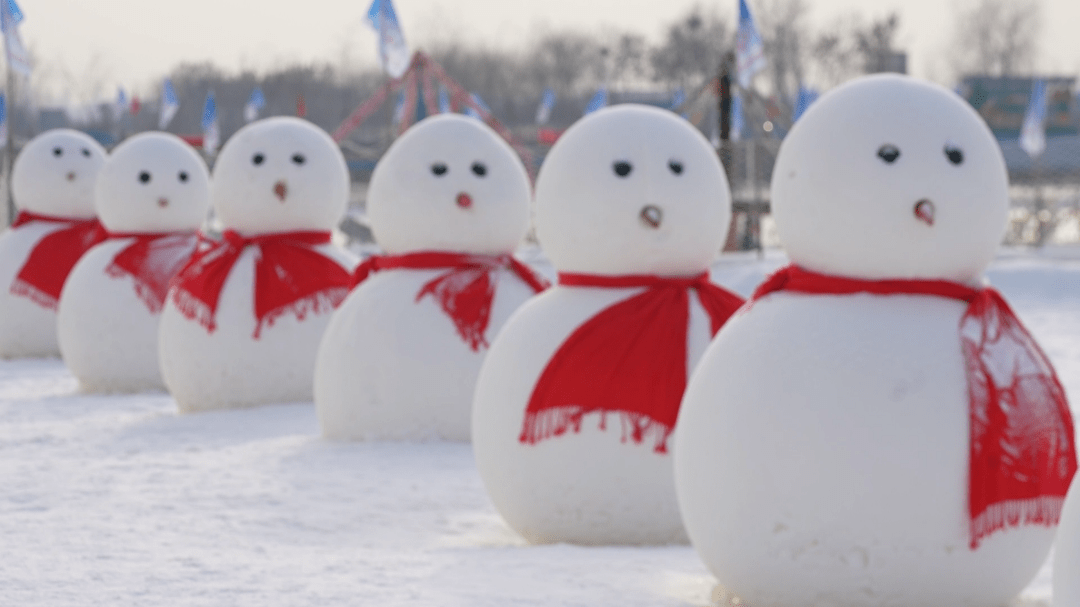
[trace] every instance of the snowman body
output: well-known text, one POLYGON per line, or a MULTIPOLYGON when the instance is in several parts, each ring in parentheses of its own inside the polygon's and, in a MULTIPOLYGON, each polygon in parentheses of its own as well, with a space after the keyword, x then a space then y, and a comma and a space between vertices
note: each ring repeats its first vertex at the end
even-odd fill
MULTIPOLYGON (((93 194, 97 175, 106 157, 106 152, 97 142, 81 132, 65 129, 46 131, 34 139, 23 148, 13 167, 12 188, 18 209, 52 217, 84 221, 94 218, 93 194)), ((0 235, 0 358, 55 356, 59 354, 57 336, 55 303, 28 296, 16 287, 17 277, 31 253, 45 237, 63 228, 63 224, 33 221, 21 226, 4 230, 0 235)))
MULTIPOLYGON (((459 332, 450 314, 433 295, 421 295, 427 285, 449 271, 445 268, 398 268, 376 272, 357 286, 335 314, 321 346, 316 367, 315 400, 324 436, 339 439, 469 440, 474 385, 489 344, 512 313, 536 292, 507 268, 490 273, 493 289, 486 329, 480 339, 471 341, 459 332)), ((367 205, 375 238, 389 255, 428 252, 486 256, 511 255, 527 230, 530 191, 527 173, 514 151, 483 123, 460 116, 436 116, 417 123, 387 151, 373 174, 367 205)))
MULTIPOLYGON (((158 359, 158 338, 161 301, 151 300, 133 275, 114 271, 116 256, 136 242, 134 237, 108 239, 87 252, 71 272, 62 292, 57 318, 60 349, 65 363, 78 379, 83 390, 97 392, 133 392, 164 389, 158 359)), ((181 259, 170 262, 182 262, 194 250, 195 236, 209 209, 209 175, 204 163, 193 149, 177 137, 163 133, 147 133, 132 137, 116 148, 104 166, 97 183, 97 207, 102 223, 111 234, 172 235, 181 243, 181 259)), ((175 263, 158 271, 175 270, 175 263)))
MULTIPOLYGON (((541 376, 569 337, 598 314, 645 291, 640 287, 556 286, 525 304, 510 320, 496 339, 480 372, 473 411, 473 444, 478 468, 492 502, 510 526, 533 543, 566 542, 591 545, 684 543, 686 539, 675 499, 671 456, 664 444, 636 437, 618 403, 608 403, 611 409, 586 415, 574 426, 538 440, 527 440, 528 407, 541 376)), ((704 272, 720 247, 730 213, 727 184, 713 151, 695 131, 672 113, 630 105, 598 111, 569 129, 550 153, 537 180, 537 237, 559 272, 606 277, 645 275, 669 277, 693 276, 704 272)), ((671 332, 686 332, 687 374, 711 339, 710 321, 696 295, 690 291, 685 327, 671 327, 671 332)), ((596 354, 606 360, 619 360, 626 352, 613 351, 596 354)), ((594 370, 582 367, 578 377, 588 382, 594 370)))
MULTIPOLYGON (((1008 603, 1038 571, 1052 542, 1053 529, 1042 525, 1010 526, 982 538, 973 549, 969 511, 970 405, 960 326, 968 304, 946 297, 910 294, 809 294, 779 291, 756 300, 729 321, 709 347, 686 389, 675 444, 675 471, 680 507, 692 543, 723 586, 750 604, 772 607, 954 605, 992 607, 1008 603)), ((825 97, 803 117, 786 139, 775 169, 772 192, 776 222, 793 264, 820 274, 865 280, 907 279, 947 281, 977 287, 996 247, 1008 207, 1006 175, 997 145, 977 115, 950 91, 904 77, 884 76, 856 80, 825 97)))
MULTIPOLYGON (((160 318, 159 351, 162 376, 182 413, 280 403, 311 401, 313 368, 319 341, 329 321, 334 304, 325 293, 298 302, 261 323, 256 317, 256 267, 260 249, 250 244, 240 252, 218 291, 212 328, 177 303, 184 300, 175 281, 160 318)), ((348 191, 348 175, 343 156, 328 135, 306 121, 290 118, 271 118, 252 123, 235 134, 223 147, 214 170, 210 201, 224 227, 246 238, 296 232, 328 232, 338 223, 346 207, 348 191)), ((355 265, 357 257, 335 244, 325 243, 309 247, 347 272, 355 265)))
POLYGON ((1069 491, 1056 538, 1052 584, 1053 607, 1075 607, 1080 605, 1080 547, 1080 484, 1074 480, 1069 491))

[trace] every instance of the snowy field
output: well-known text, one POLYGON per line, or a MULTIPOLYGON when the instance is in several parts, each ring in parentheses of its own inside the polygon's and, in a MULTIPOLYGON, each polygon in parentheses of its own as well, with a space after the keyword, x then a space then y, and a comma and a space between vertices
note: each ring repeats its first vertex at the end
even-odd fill
MULTIPOLYGON (((336 444, 319 439, 314 409, 309 403, 179 417, 168 395, 84 396, 59 361, 0 361, 0 605, 277 606, 328 605, 429 606, 703 606, 721 604, 714 580, 689 547, 637 548, 582 548, 563 545, 529 547, 504 525, 487 500, 467 444, 336 444)), ((1003 252, 989 274, 1048 352, 1076 406, 1080 399, 1080 255, 1054 251, 1040 256, 1003 252)), ((751 255, 725 257, 713 268, 717 280, 746 295, 784 259, 770 254, 762 261, 751 255)), ((1029 606, 1050 604, 1049 563, 1016 604, 1029 606)))

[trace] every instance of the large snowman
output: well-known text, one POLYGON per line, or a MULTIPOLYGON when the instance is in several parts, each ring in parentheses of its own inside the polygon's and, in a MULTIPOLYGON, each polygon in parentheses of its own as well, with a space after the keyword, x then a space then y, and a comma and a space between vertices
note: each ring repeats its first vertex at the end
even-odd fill
POLYGON ((0 357, 54 356, 59 355, 56 326, 56 311, 62 287, 68 274, 83 253, 105 238, 105 233, 95 217, 93 188, 107 153, 95 140, 80 132, 65 128, 44 132, 26 144, 14 162, 11 187, 19 212, 11 227, 0 235, 0 357))
POLYGON ((164 389, 158 362, 158 323, 171 278, 189 261, 198 241, 197 232, 209 209, 209 175, 204 162, 193 149, 176 136, 164 133, 144 133, 127 139, 111 153, 99 175, 96 190, 96 213, 111 237, 87 252, 73 269, 64 286, 57 316, 59 344, 64 361, 86 391, 127 392, 164 389))
POLYGON ((234 134, 224 146, 214 168, 210 200, 225 231, 220 241, 201 244, 192 261, 175 278, 161 319, 159 353, 164 382, 183 412, 312 400, 312 378, 318 345, 332 312, 348 293, 355 256, 331 242, 331 232, 345 212, 349 188, 348 170, 338 147, 326 133, 302 119, 279 117, 254 122, 234 134))
POLYGON ((368 212, 374 234, 386 254, 369 258, 357 269, 360 283, 333 317, 320 347, 315 376, 315 399, 323 434, 334 439, 426 439, 469 440, 472 402, 476 378, 490 342, 513 311, 546 284, 511 256, 527 230, 531 193, 527 173, 514 151, 483 123, 463 116, 444 115, 425 119, 396 140, 375 168, 368 193, 368 212))
POLYGON ((1052 585, 1053 607, 1080 607, 1080 482, 1073 481, 1067 497, 1056 539, 1052 585))
POLYGON ((536 192, 537 237, 559 273, 558 284, 522 306, 496 338, 479 375, 473 414, 473 442, 477 465, 492 501, 509 524, 531 542, 569 542, 585 544, 636 544, 686 541, 674 494, 670 440, 687 375, 717 329, 742 301, 709 281, 707 269, 722 245, 730 215, 730 196, 723 170, 709 144, 688 122, 665 110, 624 104, 588 115, 568 130, 550 152, 540 172, 536 192))
POLYGON ((764 607, 861 606, 924 607, 930 605, 1001 607, 1030 581, 1048 555, 1064 492, 1075 467, 1071 421, 1063 392, 1047 359, 982 275, 1002 237, 1008 206, 1007 176, 1000 150, 985 124, 964 100, 940 86, 889 74, 858 79, 824 96, 801 118, 784 141, 772 176, 772 203, 779 234, 793 265, 770 277, 717 336, 694 373, 683 402, 675 448, 679 502, 691 541, 720 583, 752 605, 764 607))

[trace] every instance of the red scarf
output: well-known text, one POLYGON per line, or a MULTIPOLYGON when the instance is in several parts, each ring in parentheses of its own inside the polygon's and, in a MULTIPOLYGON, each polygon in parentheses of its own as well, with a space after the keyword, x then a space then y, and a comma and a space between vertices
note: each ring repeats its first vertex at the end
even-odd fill
POLYGON ((56 310, 63 285, 71 270, 85 252, 106 239, 106 232, 97 219, 71 219, 38 214, 27 211, 20 211, 12 225, 13 229, 32 222, 43 222, 60 224, 64 226, 42 237, 34 246, 10 288, 12 294, 26 297, 44 308, 56 310))
POLYGON ((180 271, 171 283, 174 303, 187 318, 195 319, 211 333, 216 329, 215 316, 220 294, 235 263, 248 246, 257 247, 254 282, 254 313, 256 320, 255 339, 259 339, 263 325, 271 326, 278 316, 291 312, 302 321, 308 313, 323 313, 336 308, 348 294, 351 277, 347 270, 315 249, 314 246, 331 242, 330 232, 303 231, 268 234, 247 238, 232 230, 223 233, 223 240, 216 242, 204 239, 189 262, 180 271))
POLYGON ((201 236, 195 232, 175 232, 171 233, 110 233, 109 238, 134 238, 133 242, 119 251, 105 271, 108 276, 115 278, 130 276, 133 280, 136 293, 153 315, 159 313, 163 307, 171 280, 188 262, 194 253, 201 236))
POLYGON ((475 351, 488 347, 485 335, 490 319, 490 313, 495 293, 496 273, 505 270, 510 270, 537 293, 547 288, 547 281, 524 264, 509 255, 498 256, 426 251, 390 256, 372 256, 359 265, 354 275, 354 284, 360 284, 374 272, 392 269, 445 269, 449 270, 424 284, 416 295, 416 302, 430 294, 453 322, 461 338, 475 351))
POLYGON ((790 265, 771 276, 755 291, 750 303, 778 290, 815 294, 931 295, 964 301, 969 304, 957 330, 965 360, 969 399, 970 430, 969 501, 971 548, 976 549, 982 539, 1005 527, 1026 524, 1056 525, 1070 481, 1077 468, 1073 423, 1064 392, 1051 363, 999 293, 990 287, 978 289, 947 281, 925 280, 861 280, 818 274, 790 265))
POLYGON ((559 284, 572 287, 645 288, 642 292, 612 305, 593 316, 572 333, 556 352, 540 376, 528 403, 520 442, 533 444, 568 431, 579 432, 584 415, 600 413, 599 428, 606 429, 607 412, 620 413, 624 443, 628 436, 637 444, 650 435, 657 453, 667 453, 667 441, 675 425, 688 374, 689 291, 693 288, 710 319, 713 336, 743 303, 742 299, 709 281, 707 272, 693 277, 671 278, 647 275, 604 276, 579 274, 559 274, 559 284))

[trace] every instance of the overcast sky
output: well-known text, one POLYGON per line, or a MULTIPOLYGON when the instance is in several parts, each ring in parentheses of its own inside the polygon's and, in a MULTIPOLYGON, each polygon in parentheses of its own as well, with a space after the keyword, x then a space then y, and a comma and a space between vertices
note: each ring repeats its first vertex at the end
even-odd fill
MULTIPOLYGON (((103 95, 112 97, 118 84, 145 95, 155 94, 159 78, 182 61, 211 61, 227 69, 253 68, 258 71, 295 62, 328 61, 335 63, 375 64, 375 37, 363 19, 371 0, 18 0, 26 18, 20 31, 38 62, 36 77, 43 83, 70 81, 107 83, 103 95)), ((665 25, 685 14, 693 5, 716 6, 734 22, 738 0, 394 0, 407 40, 415 49, 450 37, 498 47, 513 47, 544 28, 592 30, 605 27, 640 32, 657 41, 665 25)), ((941 56, 952 34, 956 3, 975 0, 807 0, 812 25, 822 25, 853 11, 870 18, 895 10, 901 14, 900 45, 909 51, 909 71, 918 76, 944 80, 948 74, 941 56)), ((1043 36, 1039 50, 1040 71, 1080 75, 1080 0, 1043 0, 1043 36)), ((87 90, 74 92, 75 97, 86 97, 87 90)))

